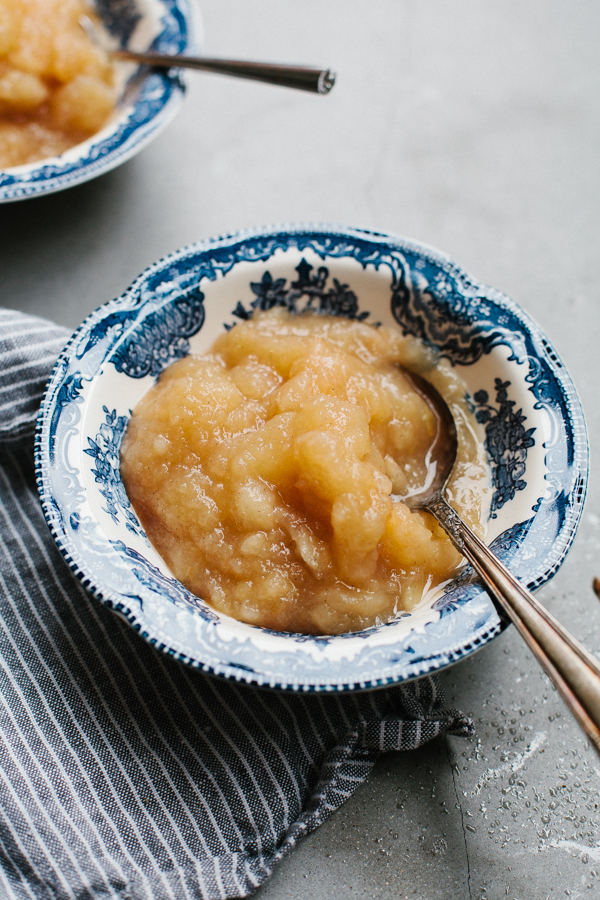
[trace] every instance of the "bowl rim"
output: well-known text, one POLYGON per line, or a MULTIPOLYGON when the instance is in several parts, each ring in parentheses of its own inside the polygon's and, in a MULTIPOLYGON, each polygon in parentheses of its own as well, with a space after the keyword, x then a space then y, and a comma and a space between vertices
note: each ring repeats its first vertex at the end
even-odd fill
POLYGON ((51 509, 52 497, 44 482, 47 467, 44 458, 45 421, 52 404, 52 394, 62 362, 69 357, 70 350, 81 334, 102 320, 109 306, 125 302, 162 270, 190 257, 261 237, 311 234, 316 236, 371 240, 399 251, 407 250, 428 258, 444 271, 457 275, 514 315, 529 333, 542 339, 551 357, 559 365, 553 374, 567 398, 571 418, 578 421, 570 433, 574 453, 572 469, 576 472, 579 485, 575 513, 559 530, 562 540, 559 556, 536 581, 527 583, 530 589, 537 590, 554 576, 566 558, 578 530, 586 497, 589 466, 589 446, 582 406, 571 377, 553 346, 535 320, 508 296, 474 279, 447 254, 425 243, 383 231, 334 224, 309 222, 247 228, 193 243, 163 257, 146 268, 119 297, 107 302, 87 316, 69 339, 57 360, 50 376, 39 411, 35 440, 35 461, 36 479, 45 519, 59 550, 72 572, 92 595, 124 618, 146 640, 162 652, 204 672, 235 681, 283 690, 334 691, 374 689, 409 680, 454 664, 480 649, 509 624, 505 618, 498 617, 470 635, 467 641, 461 640, 430 657, 408 673, 396 673, 388 677, 357 681, 335 681, 320 678, 277 680, 233 664, 211 665, 182 653, 145 631, 139 616, 126 607, 119 597, 93 583, 85 571, 85 562, 77 562, 65 547, 55 526, 56 518, 51 509))
MULTIPOLYGON (((181 107, 187 91, 188 73, 183 70, 165 70, 160 72, 150 71, 141 80, 138 88, 140 95, 120 112, 118 106, 111 120, 98 132, 58 156, 44 158, 34 163, 0 169, 0 203, 17 202, 57 192, 89 181, 116 168, 130 159, 152 142, 171 122, 181 107), (152 83, 161 84, 161 95, 158 107, 140 122, 135 122, 135 111, 144 100, 143 91, 152 83), (66 163, 63 157, 67 154, 72 158, 66 163)), ((185 28, 181 35, 185 40, 186 49, 199 49, 203 35, 203 23, 196 0, 157 0, 162 6, 166 5, 181 12, 185 28)))

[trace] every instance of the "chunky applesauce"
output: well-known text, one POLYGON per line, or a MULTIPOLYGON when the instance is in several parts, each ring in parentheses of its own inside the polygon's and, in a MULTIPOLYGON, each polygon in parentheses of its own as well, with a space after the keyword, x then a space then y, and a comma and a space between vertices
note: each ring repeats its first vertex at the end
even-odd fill
POLYGON ((113 68, 106 54, 95 46, 79 24, 81 15, 94 16, 85 0, 0 0, 0 168, 16 166, 57 155, 88 138, 104 125, 116 105, 113 68))
POLYGON ((486 501, 488 475, 480 437, 465 400, 466 389, 449 365, 434 363, 430 349, 395 330, 318 314, 293 315, 275 308, 240 323, 218 338, 208 355, 187 357, 169 366, 135 408, 121 448, 121 473, 129 496, 150 539, 180 581, 216 609, 246 622, 280 631, 333 634, 354 631, 386 621, 419 603, 427 590, 452 577, 461 559, 433 518, 390 497, 414 491, 427 478, 427 455, 436 435, 437 421, 429 406, 410 385, 397 364, 425 373, 451 404, 459 431, 459 454, 450 488, 451 500, 470 523, 480 530, 486 501))

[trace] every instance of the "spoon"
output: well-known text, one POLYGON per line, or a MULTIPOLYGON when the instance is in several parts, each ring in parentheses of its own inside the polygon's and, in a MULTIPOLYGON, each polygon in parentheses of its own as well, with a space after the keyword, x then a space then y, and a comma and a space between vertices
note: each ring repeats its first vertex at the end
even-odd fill
POLYGON ((112 50, 106 47, 93 21, 86 14, 79 17, 79 24, 94 43, 116 60, 129 61, 154 67, 167 68, 189 68, 214 72, 245 79, 254 80, 326 95, 334 86, 336 74, 333 70, 316 67, 253 62, 178 55, 155 52, 136 52, 122 49, 112 50))
POLYGON ((408 507, 425 509, 433 515, 446 532, 457 549, 471 564, 482 580, 487 591, 516 627, 537 659, 556 686, 600 756, 600 664, 545 608, 472 531, 445 499, 445 490, 455 463, 458 445, 456 427, 449 407, 435 388, 425 379, 411 371, 401 369, 413 388, 428 404, 437 418, 437 434, 430 453, 432 473, 425 488, 406 497, 392 495, 392 499, 402 500, 408 507))

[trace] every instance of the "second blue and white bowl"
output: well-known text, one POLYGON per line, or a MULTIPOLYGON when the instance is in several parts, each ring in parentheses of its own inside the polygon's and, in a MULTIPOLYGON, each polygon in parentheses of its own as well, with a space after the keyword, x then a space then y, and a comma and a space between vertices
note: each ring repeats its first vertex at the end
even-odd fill
MULTIPOLYGON (((84 142, 55 157, 0 171, 0 202, 19 200, 54 192, 92 179, 118 166, 140 151, 165 128, 179 109, 185 94, 185 83, 179 70, 140 70, 131 72, 123 85, 122 97, 112 117, 104 128, 84 142)), ((95 5, 114 46, 143 51, 151 48, 168 54, 196 52, 199 39, 200 24, 193 0, 103 0, 95 5)))

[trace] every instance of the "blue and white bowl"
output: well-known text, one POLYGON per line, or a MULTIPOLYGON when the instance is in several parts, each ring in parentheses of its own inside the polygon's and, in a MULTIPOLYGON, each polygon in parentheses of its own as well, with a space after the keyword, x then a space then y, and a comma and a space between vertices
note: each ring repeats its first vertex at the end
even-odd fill
MULTIPOLYGON (((26 165, 0 170, 0 202, 14 201, 57 191, 92 179, 118 166, 140 151, 164 129, 179 109, 185 94, 185 83, 180 70, 145 70, 120 64, 117 72, 125 75, 121 88, 121 99, 114 114, 104 128, 87 140, 58 156, 26 165)), ((167 53, 192 53, 196 50, 199 32, 199 18, 194 6, 194 0, 96 0, 95 6, 114 47, 143 51, 150 48, 167 53)))
POLYGON ((297 311, 309 302, 324 312, 392 324, 431 343, 461 371, 486 432, 485 443, 494 482, 488 536, 501 559, 534 591, 549 580, 562 564, 577 530, 586 491, 588 456, 586 430, 579 399, 561 360, 538 326, 511 299, 473 280, 444 254, 404 238, 357 229, 310 225, 248 231, 200 243, 172 255, 152 266, 121 296, 93 312, 73 336, 55 366, 41 408, 36 443, 37 478, 45 516, 64 559, 93 596, 116 611, 152 645, 186 663, 218 675, 260 685, 301 690, 346 690, 377 687, 419 676, 459 661, 491 640, 503 627, 493 604, 469 570, 390 623, 352 634, 320 637, 276 633, 222 616, 182 587, 148 541, 124 490, 119 471, 119 448, 132 409, 166 366, 189 352, 204 352, 223 330, 258 309, 281 305, 297 311))

